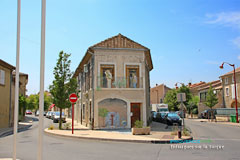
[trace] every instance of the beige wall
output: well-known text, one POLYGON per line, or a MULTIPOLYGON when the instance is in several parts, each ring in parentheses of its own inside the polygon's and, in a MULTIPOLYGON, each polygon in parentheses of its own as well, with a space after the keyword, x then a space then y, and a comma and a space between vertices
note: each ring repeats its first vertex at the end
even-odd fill
MULTIPOLYGON (((223 108, 223 104, 224 102, 223 101, 222 90, 218 90, 217 93, 218 103, 212 108, 214 109, 219 108, 223 108)), ((201 112, 207 109, 211 109, 205 105, 204 102, 199 102, 198 107, 198 114, 199 116, 201 112)), ((206 89, 205 91, 207 91, 206 89)), ((200 98, 200 95, 199 96, 200 98)))
POLYGON ((156 86, 152 88, 151 88, 150 92, 150 96, 151 104, 156 104, 163 103, 165 96, 168 91, 169 90, 171 89, 167 87, 163 84, 156 86), (162 102, 159 100, 162 99, 162 102))
POLYGON ((0 69, 5 71, 5 85, 0 85, 0 128, 4 128, 9 126, 9 118, 10 102, 10 84, 11 80, 10 76, 11 74, 11 70, 6 68, 2 66, 0 66, 0 69))
MULTIPOLYGON (((233 81, 232 80, 232 76, 233 74, 230 75, 222 77, 222 83, 224 91, 224 96, 225 104, 226 108, 231 108, 233 105, 235 108, 235 102, 234 102, 235 100, 232 95, 232 85, 234 85, 233 81), (229 88, 229 95, 227 96, 226 92, 226 88, 229 88), (227 77, 228 79, 228 84, 225 83, 225 78, 227 77)), ((236 75, 237 91, 237 98, 239 99, 240 97, 240 75, 238 72, 236 75)), ((235 95, 234 89, 233 92, 235 95)), ((240 107, 239 105, 238 103, 238 107, 240 107)), ((239 100, 237 101, 239 102, 239 100)))

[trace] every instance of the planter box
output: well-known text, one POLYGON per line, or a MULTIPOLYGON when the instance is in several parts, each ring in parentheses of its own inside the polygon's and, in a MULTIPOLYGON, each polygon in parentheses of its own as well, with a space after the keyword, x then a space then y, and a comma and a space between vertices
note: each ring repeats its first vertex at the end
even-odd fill
POLYGON ((150 133, 151 128, 149 127, 145 128, 132 128, 132 134, 135 135, 149 135, 150 133))

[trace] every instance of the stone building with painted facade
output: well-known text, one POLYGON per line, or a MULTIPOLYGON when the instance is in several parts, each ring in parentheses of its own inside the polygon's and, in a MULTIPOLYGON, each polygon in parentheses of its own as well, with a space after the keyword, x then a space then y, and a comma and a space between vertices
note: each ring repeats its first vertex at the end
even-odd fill
POLYGON ((153 67, 149 49, 118 33, 118 35, 107 39, 88 48, 88 49, 82 60, 74 73, 74 77, 76 77, 78 82, 78 91, 79 98, 75 106, 75 116, 77 121, 82 124, 94 129, 103 128, 129 128, 133 127, 136 120, 142 120, 146 127, 150 119, 150 78, 149 74, 153 67))
MULTIPOLYGON (((234 84, 234 80, 233 71, 232 71, 220 76, 220 78, 222 82, 222 86, 224 93, 224 107, 227 108, 235 108, 235 95, 234 84)), ((237 67, 235 73, 236 71, 236 85, 237 97, 238 101, 237 103, 238 109, 240 106, 239 100, 240 96, 240 67, 237 67)))

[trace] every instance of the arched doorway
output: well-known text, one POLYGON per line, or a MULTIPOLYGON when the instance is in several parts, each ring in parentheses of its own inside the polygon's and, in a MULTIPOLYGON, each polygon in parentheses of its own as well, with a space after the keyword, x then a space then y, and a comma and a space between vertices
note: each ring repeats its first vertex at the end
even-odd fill
POLYGON ((116 98, 110 98, 102 100, 98 104, 98 124, 99 128, 123 128, 127 127, 127 103, 124 101, 120 99, 116 98))
MULTIPOLYGON (((231 108, 235 108, 235 100, 231 102, 231 108)), ((240 108, 240 104, 238 100, 237 103, 237 107, 240 108)))

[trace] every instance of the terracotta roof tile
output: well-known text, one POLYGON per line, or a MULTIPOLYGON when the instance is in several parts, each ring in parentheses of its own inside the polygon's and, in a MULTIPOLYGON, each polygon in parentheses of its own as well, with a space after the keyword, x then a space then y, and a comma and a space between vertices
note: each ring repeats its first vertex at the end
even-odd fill
MULTIPOLYGON (((228 75, 229 75, 233 74, 233 70, 225 74, 220 76, 221 77, 228 75)), ((239 67, 235 69, 236 74, 237 73, 240 72, 240 67, 239 67)))

